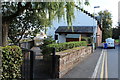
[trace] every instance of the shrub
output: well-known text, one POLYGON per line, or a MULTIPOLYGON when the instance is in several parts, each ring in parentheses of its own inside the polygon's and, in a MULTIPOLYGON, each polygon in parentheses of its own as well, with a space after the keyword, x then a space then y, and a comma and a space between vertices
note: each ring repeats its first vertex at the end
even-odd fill
POLYGON ((68 42, 62 43, 50 44, 44 47, 42 51, 43 54, 46 55, 44 54, 48 54, 52 53, 52 49, 55 48, 56 48, 56 52, 62 51, 68 49, 70 49, 76 47, 83 46, 87 46, 87 42, 85 41, 81 41, 79 42, 68 42))
POLYGON ((83 41, 87 41, 88 44, 92 44, 92 38, 90 37, 82 37, 81 40, 83 41))
POLYGON ((12 78, 10 79, 16 78, 20 78, 21 76, 20 68, 22 64, 23 60, 22 49, 21 51, 20 47, 16 46, 5 46, 7 47, 2 47, 2 53, 3 51, 2 58, 2 68, 3 66, 2 78, 6 78, 4 79, 9 78, 7 79, 12 78))
POLYGON ((53 39, 50 35, 49 37, 44 39, 43 42, 43 44, 39 47, 42 49, 43 49, 47 46, 45 45, 54 44, 55 43, 55 39, 54 41, 53 39))
POLYGON ((120 40, 118 39, 116 39, 115 42, 118 43, 120 42, 120 40))
POLYGON ((53 39, 50 35, 50 37, 44 39, 43 42, 44 43, 43 46, 45 46, 49 44, 55 43, 55 39, 54 41, 53 39))

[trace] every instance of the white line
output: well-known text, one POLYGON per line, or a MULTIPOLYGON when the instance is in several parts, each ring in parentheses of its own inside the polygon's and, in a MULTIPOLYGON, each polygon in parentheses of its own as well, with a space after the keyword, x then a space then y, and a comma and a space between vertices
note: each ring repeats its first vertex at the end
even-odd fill
POLYGON ((91 78, 96 78, 98 71, 99 67, 103 54, 103 48, 102 51, 98 61, 94 71, 91 78))

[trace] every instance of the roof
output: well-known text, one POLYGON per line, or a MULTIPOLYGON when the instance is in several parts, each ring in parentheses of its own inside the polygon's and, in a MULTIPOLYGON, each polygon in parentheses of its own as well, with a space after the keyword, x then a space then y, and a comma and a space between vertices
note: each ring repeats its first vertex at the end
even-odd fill
POLYGON ((72 27, 64 26, 59 26, 55 32, 56 33, 61 33, 74 34, 84 34, 89 33, 90 34, 91 33, 92 35, 93 31, 93 26, 70 26, 72 27))

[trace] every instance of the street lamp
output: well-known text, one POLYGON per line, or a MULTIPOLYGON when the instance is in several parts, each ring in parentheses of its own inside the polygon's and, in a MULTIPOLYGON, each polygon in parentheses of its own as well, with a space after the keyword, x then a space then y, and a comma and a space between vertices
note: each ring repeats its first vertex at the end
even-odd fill
POLYGON ((95 9, 98 8, 100 8, 100 6, 94 6, 94 10, 93 17, 93 45, 92 43, 93 47, 93 53, 95 48, 96 39, 95 36, 96 38, 97 26, 95 28, 94 25, 95 13, 95 9))

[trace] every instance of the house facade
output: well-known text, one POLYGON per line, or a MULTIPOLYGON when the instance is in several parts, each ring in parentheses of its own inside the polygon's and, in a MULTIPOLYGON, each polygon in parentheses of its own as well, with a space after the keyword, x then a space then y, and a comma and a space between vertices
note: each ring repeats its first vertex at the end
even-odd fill
POLYGON ((99 45, 101 43, 102 35, 101 37, 102 33, 101 35, 102 32, 100 27, 102 26, 98 25, 98 21, 92 16, 91 17, 90 13, 86 13, 76 10, 75 13, 75 20, 74 18, 73 23, 71 27, 69 27, 68 28, 66 19, 63 19, 63 17, 59 23, 57 19, 56 18, 53 22, 53 23, 52 27, 48 28, 47 32, 45 33, 49 36, 50 36, 54 37, 52 38, 58 41, 57 42, 61 43, 65 42, 74 41, 81 41, 81 37, 91 37, 93 38, 93 42, 97 44, 95 45, 99 45))

